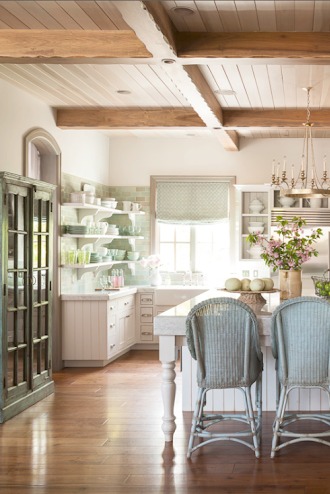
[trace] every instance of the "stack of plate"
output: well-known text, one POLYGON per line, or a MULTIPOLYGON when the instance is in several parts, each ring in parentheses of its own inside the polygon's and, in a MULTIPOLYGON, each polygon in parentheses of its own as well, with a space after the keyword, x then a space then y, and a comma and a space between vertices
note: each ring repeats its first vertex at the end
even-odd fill
POLYGON ((119 229, 115 226, 117 225, 108 225, 107 234, 110 235, 118 235, 119 233, 119 229))
POLYGON ((88 229, 86 225, 67 225, 66 229, 67 231, 67 233, 74 235, 83 235, 88 233, 88 229))
POLYGON ((115 256, 115 260, 120 261, 125 259, 126 251, 127 250, 121 250, 117 249, 117 252, 115 256))
POLYGON ((90 259, 90 263, 98 263, 102 261, 102 257, 99 253, 95 252, 91 252, 90 259))
POLYGON ((101 203, 101 205, 108 208, 115 209, 117 205, 117 200, 116 202, 115 198, 102 198, 101 203))

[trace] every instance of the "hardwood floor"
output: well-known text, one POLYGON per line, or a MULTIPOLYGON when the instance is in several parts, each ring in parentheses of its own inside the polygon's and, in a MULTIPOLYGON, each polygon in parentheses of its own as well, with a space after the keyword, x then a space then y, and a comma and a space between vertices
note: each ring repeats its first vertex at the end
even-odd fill
POLYGON ((133 351, 102 369, 67 369, 55 374, 55 394, 47 398, 0 426, 0 494, 79 494, 131 494, 168 493, 185 494, 223 493, 234 494, 249 493, 330 494, 330 447, 308 443, 301 443, 285 449, 273 460, 269 458, 273 412, 264 413, 262 456, 261 460, 256 460, 251 450, 235 443, 219 443, 203 448, 192 456, 192 460, 186 460, 186 451, 192 413, 181 413, 180 408, 180 377, 178 377, 177 405, 176 409, 177 429, 173 445, 165 444, 161 428, 162 404, 160 390, 161 370, 157 352, 149 351, 133 351))

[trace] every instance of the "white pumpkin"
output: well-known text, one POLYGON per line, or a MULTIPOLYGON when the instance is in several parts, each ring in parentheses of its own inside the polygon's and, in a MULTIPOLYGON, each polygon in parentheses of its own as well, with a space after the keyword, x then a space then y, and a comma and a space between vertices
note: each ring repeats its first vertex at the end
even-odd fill
POLYGON ((264 290, 272 290, 274 286, 274 281, 270 278, 262 278, 263 282, 264 280, 265 285, 264 290))
POLYGON ((258 278, 254 279, 253 279, 250 284, 250 290, 253 291, 260 291, 264 290, 265 284, 263 280, 258 278))
POLYGON ((237 291, 241 290, 241 281, 237 278, 230 278, 225 281, 225 286, 226 290, 231 291, 237 291))
POLYGON ((241 289, 244 291, 248 291, 250 290, 250 286, 251 280, 247 278, 245 278, 241 280, 241 289))

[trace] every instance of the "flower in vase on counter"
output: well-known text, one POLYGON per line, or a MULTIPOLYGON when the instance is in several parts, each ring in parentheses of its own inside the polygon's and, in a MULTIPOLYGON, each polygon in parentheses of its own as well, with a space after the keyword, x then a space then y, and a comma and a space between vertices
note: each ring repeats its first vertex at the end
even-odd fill
POLYGON ((300 217, 293 217, 291 221, 286 220, 281 216, 277 216, 276 219, 277 224, 273 234, 270 238, 258 232, 254 234, 249 234, 247 240, 250 244, 260 246, 261 251, 260 256, 265 262, 267 266, 271 267, 273 271, 280 270, 301 270, 302 264, 308 261, 311 257, 318 256, 318 252, 313 245, 323 234, 321 228, 313 229, 309 235, 304 235, 303 225, 306 226, 306 221, 300 217))
POLYGON ((160 256, 156 255, 151 255, 146 258, 141 259, 140 263, 143 267, 147 267, 151 269, 153 269, 161 267, 163 264, 161 260, 160 256))

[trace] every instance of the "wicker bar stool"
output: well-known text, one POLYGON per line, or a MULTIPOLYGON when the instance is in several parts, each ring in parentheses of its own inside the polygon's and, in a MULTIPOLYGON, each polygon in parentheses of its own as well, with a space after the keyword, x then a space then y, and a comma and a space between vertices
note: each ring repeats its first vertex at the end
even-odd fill
POLYGON ((279 450, 291 444, 303 441, 313 441, 330 446, 330 441, 323 439, 330 436, 330 429, 320 432, 313 433, 309 432, 295 432, 287 428, 291 424, 300 420, 314 420, 323 422, 330 427, 330 414, 326 412, 296 413, 285 413, 289 392, 295 388, 307 388, 314 389, 318 388, 326 392, 330 401, 329 385, 330 384, 330 303, 317 297, 298 297, 284 302, 277 307, 272 316, 271 327, 272 349, 273 355, 276 360, 277 375, 280 388, 280 393, 273 430, 271 455, 272 459, 279 450), (280 438, 290 438, 286 441, 280 444, 280 438))
POLYGON ((205 300, 194 307, 187 316, 186 325, 187 345, 192 356, 197 362, 197 373, 198 395, 194 412, 187 454, 188 459, 199 448, 215 441, 236 441, 249 447, 254 451, 256 457, 260 457, 260 439, 262 414, 261 397, 261 391, 263 358, 260 348, 257 321, 255 315, 248 305, 237 300, 225 297, 205 300), (205 413, 206 393, 212 389, 224 389, 233 388, 241 390, 244 395, 245 413, 205 413), (222 421, 240 421, 249 426, 241 430, 220 432, 218 426, 222 421), (251 397, 251 386, 256 382, 256 414, 253 409, 251 397), (200 443, 194 444, 197 438, 202 439, 200 443))

